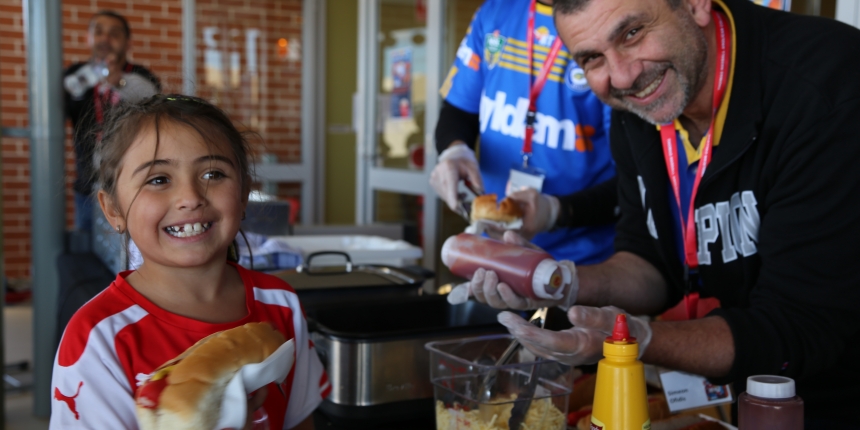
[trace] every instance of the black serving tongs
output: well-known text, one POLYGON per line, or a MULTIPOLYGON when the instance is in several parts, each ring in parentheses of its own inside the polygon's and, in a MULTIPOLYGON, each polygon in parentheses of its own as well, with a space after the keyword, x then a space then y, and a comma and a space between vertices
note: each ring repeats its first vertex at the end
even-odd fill
POLYGON ((511 412, 511 416, 509 420, 509 429, 514 430, 519 430, 521 426, 524 422, 529 409, 534 397, 537 385, 539 379, 538 374, 538 370, 541 364, 542 357, 536 357, 535 362, 532 367, 526 384, 521 386, 511 412))
MULTIPOLYGON (((526 384, 521 386, 519 390, 511 412, 511 416, 509 420, 509 430, 519 430, 521 425, 524 423, 526 416, 531 404, 537 387, 538 379, 538 371, 542 358, 538 356, 533 364, 526 384)), ((544 307, 537 310, 530 320, 532 323, 539 319, 539 324, 540 328, 544 328, 548 308, 544 307)))
MULTIPOLYGON (((519 391, 517 400, 514 405, 508 427, 512 430, 518 430, 523 421, 528 410, 537 385, 538 378, 537 373, 539 357, 537 357, 535 366, 533 365, 526 385, 522 386, 519 391)), ((511 343, 498 359, 495 364, 494 368, 490 370, 484 378, 478 391, 480 403, 485 403, 489 402, 491 396, 492 388, 495 384, 497 377, 498 368, 507 364, 522 345, 515 337, 511 343)), ((543 329, 545 325, 548 308, 544 307, 537 310, 528 321, 543 329)))

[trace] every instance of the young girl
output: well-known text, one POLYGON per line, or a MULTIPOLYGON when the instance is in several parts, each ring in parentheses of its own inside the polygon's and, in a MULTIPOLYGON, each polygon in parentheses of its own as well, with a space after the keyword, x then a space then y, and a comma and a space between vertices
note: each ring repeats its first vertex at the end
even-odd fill
POLYGON ((82 307, 72 318, 65 331, 54 363, 51 428, 138 429, 133 396, 139 383, 156 368, 209 334, 252 322, 267 321, 296 343, 295 363, 282 387, 285 395, 270 383, 264 405, 272 430, 286 428, 313 429, 311 413, 330 391, 329 382, 310 340, 305 319, 293 288, 277 278, 248 270, 228 261, 228 253, 244 216, 250 185, 247 141, 222 111, 202 99, 178 95, 157 95, 141 103, 117 108, 104 130, 95 154, 100 187, 98 198, 104 214, 116 231, 133 239, 143 256, 143 265, 135 271, 121 272, 109 287, 82 307))

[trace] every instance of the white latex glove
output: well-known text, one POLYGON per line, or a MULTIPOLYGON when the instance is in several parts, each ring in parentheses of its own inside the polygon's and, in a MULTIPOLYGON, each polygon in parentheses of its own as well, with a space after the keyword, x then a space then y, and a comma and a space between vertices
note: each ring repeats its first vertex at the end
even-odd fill
POLYGON ((532 188, 527 188, 510 193, 507 196, 519 204, 524 213, 523 220, 523 226, 519 229, 519 233, 526 239, 531 239, 538 233, 550 230, 555 224, 557 220, 560 208, 560 204, 558 198, 545 194, 543 194, 532 188))
MULTIPOLYGON (((507 327, 510 333, 514 336, 530 351, 542 357, 573 365, 592 364, 603 358, 603 343, 607 336, 611 336, 617 315, 625 313, 622 309, 612 306, 600 308, 581 306, 573 306, 568 312, 568 318, 575 327, 558 332, 539 328, 511 312, 503 312, 499 314, 498 321, 507 327)), ((647 321, 637 317, 633 317, 628 314, 627 319, 629 331, 639 344, 639 358, 643 355, 649 344, 652 336, 652 331, 647 321)))
MULTIPOLYGON (((558 306, 566 309, 575 303, 579 288, 579 282, 574 262, 567 260, 563 260, 558 263, 569 272, 570 277, 564 280, 564 294, 560 300, 540 300, 520 296, 508 285, 499 281, 496 273, 481 268, 477 270, 470 281, 454 287, 448 297, 448 301, 453 304, 459 304, 465 302, 469 296, 474 296, 478 301, 499 309, 513 309, 522 310, 535 309, 543 307, 558 306)), ((503 236, 503 241, 523 246, 533 246, 521 236, 512 231, 506 231, 503 236)))
POLYGON ((460 180, 468 180, 476 192, 483 193, 483 185, 475 153, 466 144, 453 144, 440 154, 437 164, 431 173, 430 182, 433 189, 448 206, 454 211, 458 211, 458 184, 460 180))

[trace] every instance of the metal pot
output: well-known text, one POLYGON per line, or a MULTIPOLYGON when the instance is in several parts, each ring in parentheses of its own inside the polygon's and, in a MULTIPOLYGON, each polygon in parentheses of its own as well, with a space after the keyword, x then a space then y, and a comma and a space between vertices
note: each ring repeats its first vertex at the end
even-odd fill
POLYGON ((429 355, 424 346, 427 342, 453 339, 491 333, 504 333, 505 329, 495 320, 499 310, 474 302, 450 306, 445 296, 427 295, 384 300, 372 304, 331 306, 308 312, 308 318, 312 331, 311 336, 327 370, 333 393, 321 404, 321 410, 333 421, 357 421, 369 425, 411 417, 423 414, 432 422, 433 418, 433 389, 429 376, 429 355))

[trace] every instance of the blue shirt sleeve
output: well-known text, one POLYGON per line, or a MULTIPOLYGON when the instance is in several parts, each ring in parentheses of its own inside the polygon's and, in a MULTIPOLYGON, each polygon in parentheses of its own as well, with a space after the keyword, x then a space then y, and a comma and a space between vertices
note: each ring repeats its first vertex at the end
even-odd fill
POLYGON ((460 109, 470 113, 478 113, 480 105, 481 94, 483 90, 483 61, 482 56, 484 41, 484 33, 482 23, 482 6, 475 14, 466 35, 458 47, 456 58, 442 87, 439 92, 445 100, 460 109))
POLYGON ((610 134, 611 124, 612 108, 604 103, 603 106, 603 123, 604 129, 606 133, 607 138, 606 140, 607 144, 609 143, 611 138, 610 134))

